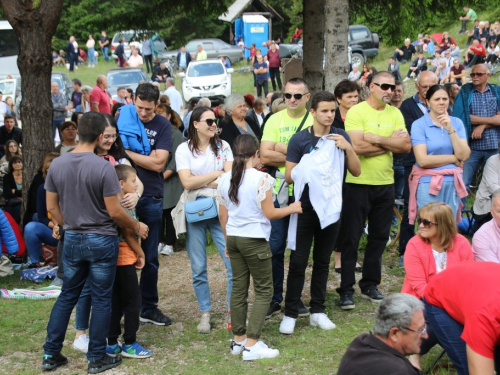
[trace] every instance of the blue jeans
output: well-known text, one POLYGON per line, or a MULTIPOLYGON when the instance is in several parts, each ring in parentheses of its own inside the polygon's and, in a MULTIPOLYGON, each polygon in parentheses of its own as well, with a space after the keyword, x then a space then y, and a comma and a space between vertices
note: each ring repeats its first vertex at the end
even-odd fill
POLYGON ((90 361, 102 358, 106 352, 106 338, 108 333, 111 310, 112 292, 116 269, 116 265, 118 254, 118 237, 93 234, 82 234, 66 231, 64 241, 63 259, 64 269, 64 281, 60 295, 54 305, 47 327, 47 335, 44 350, 45 354, 52 355, 58 354, 62 349, 68 324, 72 311, 78 300, 86 281, 89 279, 93 305, 93 311, 90 326, 89 346, 87 356, 90 361))
POLYGON ((147 312, 156 308, 159 300, 157 287, 159 263, 158 258, 158 248, 162 223, 163 205, 163 198, 159 197, 146 196, 141 196, 136 207, 136 212, 138 219, 149 227, 149 233, 147 238, 141 242, 141 246, 145 254, 145 265, 141 272, 140 283, 140 287, 142 298, 142 311, 147 312))
MULTIPOLYGON (((283 300, 284 267, 284 259, 289 222, 289 216, 284 217, 284 218, 276 220, 271 220, 271 232, 269 242, 272 254, 273 293, 272 303, 281 303, 283 300)), ((280 208, 277 198, 274 202, 274 207, 280 208)), ((289 197, 289 203, 293 202, 293 197, 289 197)))
POLYGON ((484 150, 480 151, 476 150, 471 150, 471 154, 468 160, 465 161, 463 169, 464 170, 463 175, 463 180, 466 188, 468 191, 470 184, 480 162, 483 168, 488 158, 499 153, 498 149, 492 149, 490 150, 484 150))
POLYGON ((88 61, 89 65, 95 65, 96 61, 95 54, 95 49, 93 48, 89 48, 88 51, 87 55, 88 57, 88 61))
POLYGON ((445 350, 450 359, 455 366, 455 368, 459 375, 469 375, 466 349, 466 343, 461 337, 464 327, 452 318, 445 310, 431 304, 424 299, 423 300, 425 306, 426 318, 440 344, 445 350))
POLYGON ((110 58, 108 54, 109 52, 109 47, 103 47, 102 50, 103 55, 105 59, 105 61, 109 61, 110 58))
POLYGON ((91 310, 92 300, 91 295, 90 282, 87 280, 81 293, 75 308, 75 320, 74 327, 76 330, 80 330, 84 331, 89 329, 89 321, 91 310))
POLYGON ((416 195, 417 209, 421 208, 425 205, 432 202, 443 202, 449 205, 453 212, 454 217, 456 217, 460 201, 456 190, 454 185, 454 181, 443 181, 441 188, 438 195, 433 195, 429 193, 429 189, 431 184, 430 182, 419 182, 416 195))
POLYGON ((51 246, 57 246, 58 240, 52 237, 52 230, 47 225, 37 222, 32 221, 26 225, 24 232, 24 236, 30 259, 30 263, 38 263, 40 260, 40 255, 42 243, 51 246))
POLYGON ((62 140, 61 135, 60 126, 64 123, 65 119, 66 118, 62 118, 58 119, 53 119, 53 141, 55 138, 56 130, 57 130, 59 134, 60 140, 62 140))
POLYGON ((207 229, 208 229, 227 270, 227 288, 228 310, 230 305, 230 298, 232 287, 232 271, 230 261, 225 255, 225 241, 218 217, 194 223, 187 223, 186 242, 187 250, 191 265, 193 284, 194 289, 198 302, 200 310, 202 313, 211 311, 210 291, 207 274, 207 255, 206 251, 207 235, 207 229))

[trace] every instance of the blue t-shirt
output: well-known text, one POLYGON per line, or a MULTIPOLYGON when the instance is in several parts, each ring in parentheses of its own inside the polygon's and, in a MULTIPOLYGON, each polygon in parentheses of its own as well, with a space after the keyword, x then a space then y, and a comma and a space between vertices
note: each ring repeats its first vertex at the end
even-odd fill
MULTIPOLYGON (((267 79, 267 70, 266 73, 260 74, 255 74, 255 77, 256 81, 266 81, 267 79)), ((257 62, 255 63, 254 64, 254 69, 265 68, 267 69, 267 66, 265 62, 264 62, 260 64, 257 62)))
MULTIPOLYGON (((443 127, 433 124, 431 116, 427 114, 412 123, 411 139, 412 145, 413 146, 424 144, 427 146, 427 155, 450 155, 454 154, 453 146, 447 130, 443 127)), ((466 132, 462 121, 456 117, 450 116, 451 124, 456 131, 460 139, 466 139, 466 132)), ((454 169, 458 167, 454 164, 450 164, 439 167, 431 168, 435 170, 454 169)), ((420 182, 430 182, 432 176, 424 176, 420 178, 420 182)), ((448 176, 444 176, 444 181, 453 181, 454 177, 450 175, 448 176)))
MULTIPOLYGON (((152 150, 166 150, 171 152, 172 142, 172 133, 171 124, 164 116, 156 115, 150 122, 144 123, 145 130, 152 150)), ((163 197, 163 190, 164 180, 163 173, 145 169, 139 166, 136 166, 139 178, 144 185, 144 190, 143 195, 148 196, 163 197)))

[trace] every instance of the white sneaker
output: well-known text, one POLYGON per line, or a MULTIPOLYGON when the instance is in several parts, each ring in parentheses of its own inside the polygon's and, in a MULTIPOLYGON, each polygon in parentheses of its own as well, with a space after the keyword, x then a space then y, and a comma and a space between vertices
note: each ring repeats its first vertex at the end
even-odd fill
POLYGON ((283 334, 287 334, 289 335, 293 334, 296 321, 296 319, 286 316, 284 316, 279 328, 279 332, 283 334))
POLYGON ((411 78, 414 78, 415 76, 415 72, 412 72, 410 75, 411 78))
POLYGON ((403 79, 403 82, 407 82, 409 79, 410 78, 406 77, 403 79))
POLYGON ((310 325, 315 327, 319 327, 324 330, 330 330, 336 328, 336 326, 328 317, 325 313, 315 313, 310 315, 310 325))
POLYGON ((158 246, 158 253, 160 254, 164 246, 161 242, 160 242, 158 246))
POLYGON ((174 252, 173 247, 169 245, 165 245, 160 252, 160 254, 165 255, 169 255, 173 253, 174 252))
POLYGON ((263 341, 258 341, 256 344, 249 348, 243 347, 243 353, 242 358, 246 361, 250 360, 254 360, 266 358, 276 358, 279 354, 279 350, 269 348, 263 341))
POLYGON ((201 333, 207 334, 210 333, 211 327, 210 323, 210 319, 211 315, 209 314, 202 314, 199 325, 197 327, 198 332, 201 333))
POLYGON ((78 337, 78 338, 74 340, 73 345, 72 345, 74 349, 79 351, 83 353, 87 353, 88 351, 89 339, 87 335, 85 334, 83 334, 78 337))
POLYGON ((231 354, 236 355, 237 355, 241 354, 247 341, 246 337, 242 342, 239 342, 239 343, 234 340, 231 341, 231 354))

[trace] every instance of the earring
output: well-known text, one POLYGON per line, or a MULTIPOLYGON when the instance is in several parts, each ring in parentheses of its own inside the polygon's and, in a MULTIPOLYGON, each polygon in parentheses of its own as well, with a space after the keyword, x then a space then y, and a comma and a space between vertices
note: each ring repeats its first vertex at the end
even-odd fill
POLYGON ((196 129, 197 133, 199 130, 197 127, 196 129))

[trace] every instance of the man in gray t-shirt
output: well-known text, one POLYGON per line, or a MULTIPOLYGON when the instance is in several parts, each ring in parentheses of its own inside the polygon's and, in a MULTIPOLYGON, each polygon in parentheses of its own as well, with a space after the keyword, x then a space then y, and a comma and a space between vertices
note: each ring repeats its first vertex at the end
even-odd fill
POLYGON ((101 113, 87 112, 79 121, 79 144, 74 150, 54 160, 51 165, 45 183, 47 202, 47 208, 56 224, 64 226, 64 246, 63 251, 64 281, 61 293, 53 307, 47 330, 42 369, 51 370, 67 363, 67 358, 61 354, 66 331, 72 311, 78 300, 85 283, 89 281, 92 300, 92 318, 90 322, 90 335, 87 355, 89 373, 94 373, 115 367, 121 363, 121 356, 113 357, 106 355, 106 341, 109 325, 111 300, 118 253, 118 237, 115 222, 121 227, 132 230, 143 238, 147 238, 148 226, 136 221, 121 207, 117 195, 121 190, 117 176, 112 165, 94 154, 94 149, 102 139, 106 119, 101 113))

